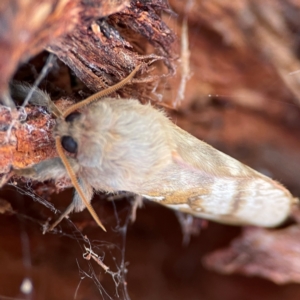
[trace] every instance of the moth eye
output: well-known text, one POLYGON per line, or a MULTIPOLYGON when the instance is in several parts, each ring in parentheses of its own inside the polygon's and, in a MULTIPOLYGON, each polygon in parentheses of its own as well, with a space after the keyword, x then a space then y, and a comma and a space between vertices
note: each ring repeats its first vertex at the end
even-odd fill
POLYGON ((61 143, 64 149, 69 152, 72 153, 76 153, 77 151, 78 146, 76 141, 70 136, 63 136, 61 139, 61 143))
POLYGON ((65 118, 66 123, 67 122, 72 122, 81 115, 79 112, 74 112, 70 114, 65 118))

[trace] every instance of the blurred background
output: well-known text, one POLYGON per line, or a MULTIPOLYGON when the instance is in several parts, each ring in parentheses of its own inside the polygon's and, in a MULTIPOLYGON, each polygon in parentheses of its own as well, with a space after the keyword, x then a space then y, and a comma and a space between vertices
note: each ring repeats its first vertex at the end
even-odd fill
MULTIPOLYGON (((12 79, 33 83, 42 72, 50 51, 59 58, 50 66, 41 85, 59 105, 81 98, 101 87, 101 79, 109 86, 114 78, 122 77, 131 66, 142 60, 143 55, 158 62, 152 70, 121 93, 125 98, 132 94, 159 107, 163 106, 176 124, 196 137, 283 184, 296 196, 300 195, 299 179, 300 175, 300 74, 299 53, 300 3, 292 0, 190 1, 169 0, 169 8, 165 1, 112 1, 110 7, 98 0, 83 5, 80 1, 42 1, 32 0, 27 3, 15 0, 3 2, 0 8, 0 70, 1 74, 0 89, 2 100, 7 99, 7 83, 12 79), (128 65, 114 57, 125 57, 126 50, 128 65)), ((42 234, 42 226, 48 218, 56 218, 45 202, 49 201, 60 210, 64 210, 72 199, 72 189, 61 191, 67 184, 49 182, 45 184, 13 179, 0 193, 3 203, 0 207, 0 299, 136 299, 151 300, 170 299, 175 300, 300 299, 299 267, 300 247, 291 232, 300 228, 293 220, 279 229, 266 231, 250 246, 246 244, 237 252, 250 255, 247 261, 251 268, 237 268, 230 271, 220 261, 210 264, 210 268, 231 274, 226 275, 208 269, 203 263, 207 255, 228 246, 236 238, 247 237, 247 229, 194 220, 187 231, 182 229, 189 224, 180 222, 173 211, 147 201, 137 212, 136 222, 130 223, 132 196, 109 197, 97 194, 92 203, 109 233, 104 233, 94 223, 87 211, 72 215, 53 233, 42 234), (113 273, 106 273, 92 258, 89 262, 83 258, 84 246, 90 245, 113 273), (248 249, 271 237, 270 246, 259 253, 248 249), (267 267, 263 262, 277 254, 278 265, 271 260, 267 267), (251 267, 253 262, 261 262, 261 269, 251 267), (280 281, 280 274, 285 274, 287 279, 280 281), (9 202, 12 208, 4 208, 9 202)), ((5 130, 1 131, 0 165, 2 173, 8 172, 10 164, 20 167, 56 155, 51 132, 54 122, 48 113, 40 108, 26 107, 26 122, 16 126, 12 133, 15 140, 5 143, 5 130)), ((10 112, 1 106, 0 117, 1 128, 7 128, 12 119, 10 112)), ((244 257, 236 255, 237 260, 244 257)))

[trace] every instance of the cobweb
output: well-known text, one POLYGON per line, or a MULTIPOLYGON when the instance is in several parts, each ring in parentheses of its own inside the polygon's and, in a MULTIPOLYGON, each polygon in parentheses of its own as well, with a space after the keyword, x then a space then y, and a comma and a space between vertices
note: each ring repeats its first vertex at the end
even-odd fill
MULTIPOLYGON (((66 218, 64 222, 68 221, 68 228, 71 230, 62 230, 60 226, 54 229, 52 233, 58 235, 57 238, 61 237, 65 237, 76 241, 82 252, 84 260, 76 258, 76 262, 78 267, 79 279, 78 285, 75 289, 73 299, 78 299, 77 294, 84 280, 91 280, 97 288, 101 297, 100 299, 109 300, 119 299, 126 300, 131 300, 127 290, 126 275, 128 271, 125 256, 127 231, 132 215, 132 209, 129 205, 122 212, 122 216, 125 211, 125 219, 121 218, 113 200, 110 204, 113 206, 115 223, 112 234, 118 235, 118 242, 114 243, 103 240, 93 240, 79 230, 70 218, 66 218), (108 291, 99 278, 100 275, 111 277, 115 288, 113 292, 108 291), (105 264, 105 260, 109 260, 109 264, 105 264)), ((20 195, 29 196, 33 201, 37 202, 51 211, 57 216, 61 213, 53 204, 36 194, 29 181, 24 188, 11 182, 7 183, 9 187, 13 187, 20 195)), ((32 217, 15 212, 20 218, 27 219, 44 227, 47 226, 47 222, 42 222, 32 217)))
MULTIPOLYGON (((62 237, 75 240, 81 250, 84 260, 76 258, 79 276, 79 282, 77 288, 74 288, 74 299, 78 299, 77 295, 84 280, 91 280, 97 288, 102 299, 107 300, 120 299, 129 300, 130 298, 127 291, 126 276, 127 271, 125 259, 126 240, 127 230, 132 212, 130 206, 127 207, 126 216, 121 219, 113 201, 110 201, 114 208, 115 225, 112 233, 118 237, 118 241, 114 243, 103 240, 91 240, 88 236, 83 234, 69 218, 65 219, 68 223, 70 231, 62 230, 60 225, 50 233, 57 234, 57 238, 62 237), (107 289, 99 278, 99 275, 104 276, 110 276, 114 286, 114 291, 112 292, 107 289), (109 264, 104 263, 108 260, 109 264)), ((10 141, 12 129, 17 122, 22 121, 26 116, 25 108, 32 94, 56 63, 55 55, 50 54, 47 59, 42 69, 39 73, 34 82, 31 89, 23 103, 18 109, 6 133, 6 143, 10 141)), ((53 204, 37 194, 32 187, 30 179, 23 187, 10 181, 8 183, 8 187, 14 187, 18 194, 28 196, 58 216, 61 212, 55 208, 53 204)), ((26 219, 40 225, 44 230, 48 224, 28 215, 25 215, 16 211, 10 210, 20 218, 26 219)), ((25 246, 28 259, 30 262, 30 247, 25 246)), ((0 299, 8 298, 0 295, 0 299)), ((9 176, 3 180, 5 181, 9 180, 9 176)), ((32 299, 29 295, 28 299, 32 299)))

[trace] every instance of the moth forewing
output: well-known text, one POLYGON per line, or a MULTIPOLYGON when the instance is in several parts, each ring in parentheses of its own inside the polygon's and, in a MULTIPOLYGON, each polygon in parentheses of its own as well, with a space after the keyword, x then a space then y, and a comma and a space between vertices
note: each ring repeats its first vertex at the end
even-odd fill
MULTIPOLYGON (((290 213, 292 205, 296 201, 287 189, 277 182, 259 173, 229 156, 217 150, 205 143, 197 139, 171 123, 170 127, 176 148, 173 152, 173 163, 160 172, 161 180, 158 191, 152 190, 147 193, 146 197, 174 209, 201 217, 224 223, 239 225, 253 225, 271 227, 278 225, 285 220, 290 213)), ((155 186, 153 181, 149 186, 155 186)))

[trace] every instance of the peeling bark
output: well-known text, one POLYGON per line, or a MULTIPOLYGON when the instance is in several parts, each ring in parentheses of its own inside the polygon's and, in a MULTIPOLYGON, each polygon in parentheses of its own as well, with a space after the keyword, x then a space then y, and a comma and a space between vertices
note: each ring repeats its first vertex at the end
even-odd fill
POLYGON ((299 224, 289 226, 286 228, 272 231, 260 228, 245 228, 241 237, 234 240, 228 248, 216 251, 204 257, 204 265, 210 269, 225 274, 231 274, 238 273, 250 276, 259 276, 267 279, 279 284, 295 283, 300 283, 300 274, 299 270, 300 260, 300 245, 299 240, 300 228, 299 224))

